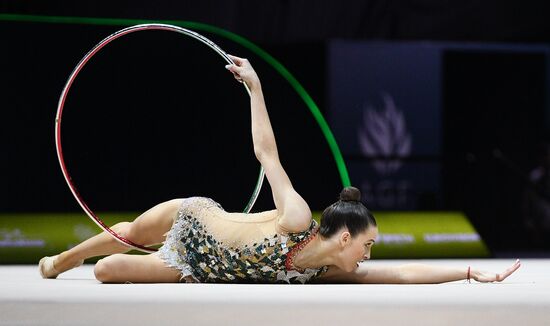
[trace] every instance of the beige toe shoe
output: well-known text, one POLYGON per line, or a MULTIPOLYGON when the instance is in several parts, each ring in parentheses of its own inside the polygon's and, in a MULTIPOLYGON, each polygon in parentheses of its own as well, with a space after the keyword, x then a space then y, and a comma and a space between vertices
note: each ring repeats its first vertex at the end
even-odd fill
POLYGON ((39 266, 38 264, 40 274, 41 274, 42 278, 56 278, 60 273, 56 270, 54 266, 54 262, 57 257, 57 254, 56 256, 50 257, 47 256, 42 258, 39 262, 39 266))
MULTIPOLYGON (((61 272, 57 271, 55 268, 54 263, 58 256, 58 255, 50 257, 47 256, 42 258, 39 262, 39 271, 42 277, 42 278, 46 278, 55 279, 61 272)), ((80 260, 75 266, 71 267, 74 268, 82 265, 84 261, 80 260)))

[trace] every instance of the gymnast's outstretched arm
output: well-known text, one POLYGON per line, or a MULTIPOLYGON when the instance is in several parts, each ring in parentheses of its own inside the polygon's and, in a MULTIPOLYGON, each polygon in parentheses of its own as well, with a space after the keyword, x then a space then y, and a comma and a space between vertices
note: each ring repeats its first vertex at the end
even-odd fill
POLYGON ((236 79, 247 84, 251 92, 251 111, 252 133, 255 154, 265 171, 268 180, 271 187, 274 200, 279 216, 279 225, 283 227, 285 231, 292 232, 302 231, 308 228, 311 222, 311 212, 308 205, 300 195, 295 191, 289 178, 282 166, 279 157, 274 134, 271 125, 264 99, 260 81, 256 73, 247 59, 231 56, 230 57, 236 63, 225 67, 234 74, 236 79))
POLYGON ((473 279, 479 282, 500 282, 504 280, 518 269, 522 264, 517 260, 513 265, 501 273, 491 273, 468 267, 453 268, 414 263, 397 266, 380 266, 369 264, 368 262, 362 263, 354 272, 345 272, 336 268, 332 268, 322 277, 321 282, 350 283, 400 284, 424 284, 441 283, 469 279, 473 279))

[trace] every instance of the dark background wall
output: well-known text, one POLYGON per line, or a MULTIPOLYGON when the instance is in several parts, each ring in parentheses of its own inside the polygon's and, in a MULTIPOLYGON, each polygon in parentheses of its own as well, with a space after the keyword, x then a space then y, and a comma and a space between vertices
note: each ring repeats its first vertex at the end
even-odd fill
MULTIPOLYGON (((259 167, 253 158, 247 95, 222 68, 223 62, 200 45, 171 33, 147 32, 113 44, 98 54, 79 76, 67 104, 63 122, 64 148, 71 173, 83 195, 95 210, 143 210, 162 200, 191 195, 204 195, 216 198, 229 210, 241 210, 253 189, 259 167)), ((299 80, 327 115, 326 46, 331 39, 391 41, 440 41, 517 44, 550 42, 550 26, 544 1, 425 1, 156 1, 120 1, 114 2, 0 1, 0 14, 9 14, 196 21, 221 27, 250 39, 283 63, 299 80)), ((514 246, 501 237, 492 238, 491 229, 499 224, 505 232, 520 224, 520 199, 523 182, 519 176, 536 166, 536 150, 548 137, 545 91, 548 86, 544 58, 502 54, 484 55, 451 51, 445 57, 443 106, 442 200, 422 208, 465 210, 492 245, 503 248, 514 246), (507 82, 511 75, 534 80, 535 88, 507 82), (497 149, 514 165, 514 171, 495 158, 497 149), (472 128, 471 119, 483 122, 472 128)), ((54 118, 58 97, 69 74, 82 55, 104 37, 121 27, 0 20, 0 79, 2 118, 0 169, 0 210, 8 212, 35 211, 75 211, 79 209, 67 188, 58 167, 53 136, 54 118)), ((320 131, 304 104, 284 79, 266 63, 236 43, 205 33, 228 52, 249 57, 261 76, 282 159, 296 187, 317 211, 334 200, 341 186, 336 167, 320 131)), ((256 210, 272 207, 269 191, 262 191, 256 210)))
POLYGON ((68 1, 2 1, 2 11, 8 13, 104 17, 189 20, 213 24, 232 31, 260 43, 323 42, 330 38, 404 40, 437 40, 503 42, 548 42, 550 38, 547 16, 547 1, 501 1, 493 0, 479 1, 423 0, 401 1, 367 0, 322 1, 306 0, 284 1, 259 1, 238 0, 216 1, 157 1, 153 4, 145 0, 108 2, 102 1, 80 3, 68 1))

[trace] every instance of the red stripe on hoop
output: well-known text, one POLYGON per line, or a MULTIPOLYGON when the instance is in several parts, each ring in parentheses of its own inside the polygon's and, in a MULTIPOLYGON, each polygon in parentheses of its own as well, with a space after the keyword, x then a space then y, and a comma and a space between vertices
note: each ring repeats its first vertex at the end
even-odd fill
POLYGON ((58 111, 56 119, 57 126, 56 131, 56 141, 58 152, 58 156, 63 174, 65 175, 68 185, 78 202, 88 215, 90 217, 103 229, 120 241, 131 246, 135 247, 147 252, 155 252, 156 249, 143 246, 135 243, 119 235, 107 226, 88 206, 78 191, 69 174, 66 166, 62 152, 61 133, 61 121, 63 110, 68 93, 76 77, 89 60, 100 50, 105 46, 114 40, 122 36, 135 32, 149 29, 156 30, 166 30, 171 31, 176 30, 173 28, 158 26, 143 26, 120 31, 109 36, 98 44, 89 52, 85 56, 74 69, 67 82, 62 94, 58 107, 58 111))

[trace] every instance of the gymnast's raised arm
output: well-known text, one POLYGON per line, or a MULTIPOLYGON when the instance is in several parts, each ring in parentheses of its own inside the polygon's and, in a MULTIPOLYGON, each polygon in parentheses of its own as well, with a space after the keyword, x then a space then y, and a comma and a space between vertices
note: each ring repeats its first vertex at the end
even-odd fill
POLYGON ((256 73, 247 59, 230 56, 235 64, 226 66, 227 69, 232 72, 237 80, 247 84, 251 92, 251 109, 252 135, 255 155, 263 167, 272 190, 273 197, 279 216, 279 225, 284 231, 291 232, 296 232, 304 230, 310 226, 311 220, 311 212, 307 204, 301 196, 295 191, 289 178, 282 166, 280 162, 274 134, 270 122, 263 95, 260 81, 256 73))

